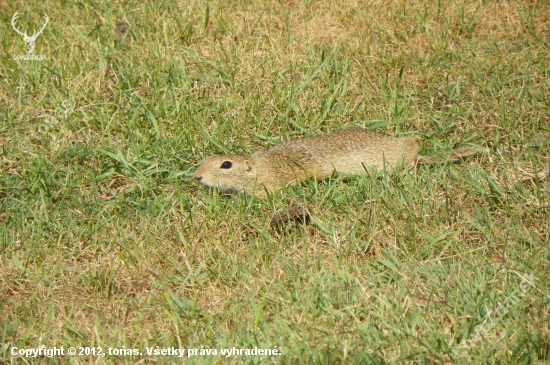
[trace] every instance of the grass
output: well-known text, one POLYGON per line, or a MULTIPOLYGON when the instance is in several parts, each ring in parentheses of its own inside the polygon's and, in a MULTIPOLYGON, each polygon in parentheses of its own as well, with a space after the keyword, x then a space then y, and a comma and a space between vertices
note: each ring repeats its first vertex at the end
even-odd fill
POLYGON ((170 356, 146 356, 146 347, 197 349, 254 348, 280 349, 281 356, 192 356, 186 363, 308 363, 331 364, 441 363, 542 364, 550 360, 549 286, 550 192, 548 176, 550 156, 550 3, 546 1, 339 1, 165 1, 152 4, 140 2, 45 2, 0 5, 1 78, 0 95, 0 363, 168 363, 180 360, 170 356), (420 166, 413 171, 306 183, 262 200, 244 195, 224 196, 202 188, 190 177, 204 158, 215 153, 251 153, 291 138, 329 133, 355 124, 397 136, 416 135, 422 142, 422 154, 443 153, 467 144, 484 146, 486 152, 463 163, 420 166), (11 349, 43 346, 139 349, 144 355, 71 356, 31 359, 11 356, 11 349), (268 226, 274 211, 293 204, 307 205, 313 216, 312 225, 290 225, 279 232, 268 226), (9 25, 16 10, 20 29, 38 29, 45 11, 51 20, 37 40, 34 54, 48 56, 44 61, 14 60, 26 52, 26 45, 9 25))

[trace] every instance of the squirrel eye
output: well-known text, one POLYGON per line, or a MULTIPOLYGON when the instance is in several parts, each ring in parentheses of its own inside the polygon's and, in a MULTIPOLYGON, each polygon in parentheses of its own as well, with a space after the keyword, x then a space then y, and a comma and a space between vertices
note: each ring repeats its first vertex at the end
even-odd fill
POLYGON ((221 166, 222 169, 230 169, 232 167, 232 163, 229 161, 224 161, 221 166))

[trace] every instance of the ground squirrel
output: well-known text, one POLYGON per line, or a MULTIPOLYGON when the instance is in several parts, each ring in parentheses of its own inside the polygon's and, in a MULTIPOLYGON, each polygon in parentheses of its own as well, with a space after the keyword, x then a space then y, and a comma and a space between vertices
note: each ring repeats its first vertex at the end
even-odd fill
POLYGON ((215 155, 208 157, 204 163, 197 168, 194 177, 203 185, 224 191, 237 192, 246 192, 260 196, 266 191, 274 192, 288 185, 293 185, 307 178, 323 179, 332 175, 334 171, 352 175, 365 173, 365 169, 370 167, 378 170, 397 167, 402 161, 408 168, 420 163, 432 163, 438 161, 455 161, 477 152, 477 149, 469 148, 454 150, 444 157, 418 155, 418 145, 414 137, 398 138, 359 128, 349 128, 333 134, 287 141, 268 150, 257 152, 250 156, 238 155, 215 155))

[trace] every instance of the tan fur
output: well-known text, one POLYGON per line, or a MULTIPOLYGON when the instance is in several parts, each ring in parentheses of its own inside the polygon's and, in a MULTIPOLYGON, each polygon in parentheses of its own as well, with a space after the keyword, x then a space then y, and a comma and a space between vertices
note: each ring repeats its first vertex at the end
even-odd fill
MULTIPOLYGON (((418 144, 414 138, 398 138, 359 128, 351 128, 332 134, 288 141, 265 151, 257 152, 251 156, 235 155, 212 155, 196 170, 194 177, 204 186, 217 188, 222 191, 246 192, 262 196, 265 190, 274 192, 288 185, 293 185, 307 178, 323 179, 332 175, 334 171, 352 175, 365 173, 365 168, 373 168, 377 170, 391 169, 403 162, 408 168, 420 163, 429 163, 436 162, 436 157, 418 156, 418 144), (231 163, 231 168, 221 168, 224 162, 231 163)), ((460 153, 455 156, 452 152, 448 158, 454 161, 468 154, 460 153)))

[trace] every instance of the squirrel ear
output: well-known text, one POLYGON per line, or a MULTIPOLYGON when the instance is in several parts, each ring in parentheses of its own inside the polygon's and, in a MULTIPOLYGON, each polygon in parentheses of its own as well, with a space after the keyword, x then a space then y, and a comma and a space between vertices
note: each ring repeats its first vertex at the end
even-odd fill
POLYGON ((246 171, 250 171, 251 170, 253 166, 252 167, 252 162, 248 160, 245 160, 246 170, 246 171))

